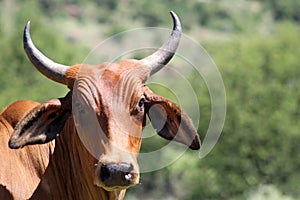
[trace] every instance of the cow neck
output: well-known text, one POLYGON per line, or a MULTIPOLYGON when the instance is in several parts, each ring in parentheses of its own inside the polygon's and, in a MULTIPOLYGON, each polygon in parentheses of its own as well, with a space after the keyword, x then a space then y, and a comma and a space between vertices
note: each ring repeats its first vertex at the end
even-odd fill
POLYGON ((53 196, 50 198, 61 199, 102 199, 115 200, 115 193, 106 191, 102 188, 98 187, 94 184, 94 165, 96 161, 95 159, 84 146, 76 132, 75 126, 72 118, 67 120, 67 121, 62 131, 55 141, 55 149, 53 154, 50 159, 50 164, 45 175, 46 181, 50 188, 48 195, 53 196))

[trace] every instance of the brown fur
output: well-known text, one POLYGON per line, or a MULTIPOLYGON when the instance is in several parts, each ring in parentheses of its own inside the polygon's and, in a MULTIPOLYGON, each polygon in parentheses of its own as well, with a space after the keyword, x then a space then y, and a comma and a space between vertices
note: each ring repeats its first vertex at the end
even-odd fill
MULTIPOLYGON (((95 199, 112 200, 116 200, 115 191, 109 192, 100 187, 96 186, 94 183, 94 168, 96 161, 92 155, 88 152, 79 139, 75 129, 74 123, 71 117, 66 123, 64 128, 59 137, 55 141, 55 148, 54 152, 50 157, 50 162, 39 185, 33 194, 32 199, 64 199, 69 200, 82 199, 91 200, 95 199)), ((125 194, 125 190, 122 194, 125 194)))
POLYGON ((13 150, 8 147, 8 142, 10 137, 17 122, 31 109, 38 105, 38 103, 29 101, 18 101, 7 107, 0 115, 0 158, 1 162, 0 173, 0 186, 3 188, 0 191, 0 199, 4 199, 9 193, 13 199, 28 199, 39 183, 41 178, 42 177, 49 162, 49 157, 53 149, 51 143, 41 145, 29 146, 23 148, 17 151, 13 150))
MULTIPOLYGON (((28 101, 18 101, 7 107, 0 115, 0 158, 1 162, 0 173, 0 199, 67 199, 103 199, 112 200, 116 199, 115 192, 109 192, 99 187, 94 184, 94 167, 96 160, 90 155, 82 144, 76 133, 74 123, 72 117, 67 121, 60 137, 53 142, 40 145, 32 145, 16 150, 9 149, 8 145, 8 141, 12 133, 16 123, 20 120, 30 111, 40 103, 28 101)), ((122 199, 125 193, 125 190, 119 194, 119 199, 122 199)))

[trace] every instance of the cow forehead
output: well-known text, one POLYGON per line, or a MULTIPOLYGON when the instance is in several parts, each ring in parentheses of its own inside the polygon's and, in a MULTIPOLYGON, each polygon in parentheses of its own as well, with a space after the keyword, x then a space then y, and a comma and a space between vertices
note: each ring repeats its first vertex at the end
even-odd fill
POLYGON ((107 87, 106 89, 112 90, 113 89, 118 86, 118 87, 122 86, 127 87, 127 85, 121 85, 121 82, 133 81, 134 79, 134 82, 145 82, 148 77, 150 73, 150 69, 142 65, 139 61, 135 60, 126 60, 116 63, 106 63, 100 66, 101 69, 104 69, 101 74, 99 78, 100 80, 100 84, 101 84, 107 87))
POLYGON ((150 73, 150 69, 144 66, 142 66, 140 62, 136 60, 128 60, 115 63, 104 63, 100 65, 96 66, 88 65, 81 65, 78 71, 75 83, 75 87, 74 89, 84 93, 90 93, 95 100, 110 101, 114 98, 129 96, 127 95, 131 93, 128 91, 134 91, 145 82, 148 77, 150 73), (97 99, 96 96, 102 97, 102 99, 97 99))
MULTIPOLYGON (((86 109, 96 113, 101 119, 106 121, 105 125, 113 126, 115 123, 120 125, 113 127, 119 127, 121 132, 134 132, 137 128, 134 123, 130 118, 131 109, 134 109, 143 93, 143 85, 149 75, 150 71, 147 67, 141 65, 136 60, 130 60, 130 61, 115 63, 107 63, 97 66, 86 65, 81 67, 78 73, 73 89, 73 103, 80 104, 86 109), (132 127, 134 130, 130 131, 127 127, 132 127)), ((83 109, 80 106, 79 109, 83 109)), ((139 122, 137 126, 140 126, 139 122)))

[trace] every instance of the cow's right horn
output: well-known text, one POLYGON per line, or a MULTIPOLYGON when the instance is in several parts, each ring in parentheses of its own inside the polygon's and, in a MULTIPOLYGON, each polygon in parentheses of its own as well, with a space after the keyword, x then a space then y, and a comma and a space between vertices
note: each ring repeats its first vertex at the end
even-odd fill
POLYGON ((178 17, 172 10, 170 13, 172 17, 173 21, 173 29, 167 41, 156 51, 152 54, 142 59, 143 64, 149 67, 151 71, 151 75, 152 75, 158 71, 166 65, 171 59, 174 55, 177 48, 178 47, 181 36, 182 30, 179 18, 178 17))
POLYGON ((69 67, 61 64, 56 63, 50 59, 46 57, 43 53, 38 50, 33 43, 30 34, 30 22, 28 22, 25 27, 24 31, 23 40, 24 49, 28 57, 35 67, 44 75, 50 79, 59 83, 66 84, 67 82, 66 77, 65 79, 65 74, 69 67))

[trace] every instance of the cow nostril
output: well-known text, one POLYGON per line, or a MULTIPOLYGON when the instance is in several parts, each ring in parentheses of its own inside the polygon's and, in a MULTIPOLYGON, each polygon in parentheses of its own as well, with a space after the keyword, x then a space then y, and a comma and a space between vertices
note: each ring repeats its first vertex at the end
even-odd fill
POLYGON ((111 174, 109 168, 108 169, 107 165, 102 165, 100 169, 100 178, 102 182, 104 182, 110 178, 111 174))

